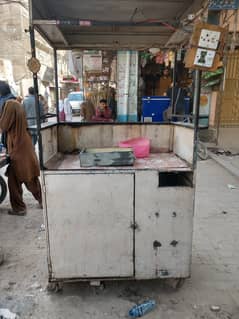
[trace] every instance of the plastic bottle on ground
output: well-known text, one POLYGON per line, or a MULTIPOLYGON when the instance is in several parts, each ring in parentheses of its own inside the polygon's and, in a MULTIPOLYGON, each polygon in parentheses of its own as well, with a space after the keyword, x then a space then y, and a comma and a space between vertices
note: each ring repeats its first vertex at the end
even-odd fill
POLYGON ((146 314, 154 309, 156 305, 156 302, 153 300, 148 300, 150 301, 145 301, 145 302, 139 305, 135 305, 129 312, 129 316, 132 318, 136 318, 144 316, 146 314))

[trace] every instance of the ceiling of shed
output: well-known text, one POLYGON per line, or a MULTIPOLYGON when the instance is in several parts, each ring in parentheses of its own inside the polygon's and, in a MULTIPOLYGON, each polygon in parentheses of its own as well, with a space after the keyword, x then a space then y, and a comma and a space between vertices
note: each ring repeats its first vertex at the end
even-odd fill
POLYGON ((177 27, 179 21, 183 15, 191 10, 198 10, 203 0, 106 0, 37 0, 32 0, 31 6, 33 23, 35 24, 37 29, 50 43, 53 47, 65 49, 78 48, 111 48, 116 49, 120 48, 137 49, 141 49, 146 47, 161 46, 165 44, 174 31, 174 27, 177 27), (79 26, 79 20, 84 21, 91 21, 92 26, 79 26))

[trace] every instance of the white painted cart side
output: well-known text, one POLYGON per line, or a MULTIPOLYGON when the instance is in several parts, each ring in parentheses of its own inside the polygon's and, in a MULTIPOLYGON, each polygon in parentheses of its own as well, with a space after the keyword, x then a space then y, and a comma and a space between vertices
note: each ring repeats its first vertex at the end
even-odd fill
POLYGON ((50 173, 45 175, 47 218, 52 277, 61 279, 68 278, 121 277, 131 277, 134 275, 133 252, 133 231, 131 227, 134 216, 133 200, 134 182, 134 174, 130 173, 121 174, 117 173, 106 174, 91 172, 82 173, 78 172, 63 172, 55 174, 50 173))
POLYGON ((192 187, 181 186, 175 187, 159 187, 159 175, 157 171, 149 171, 136 172, 135 186, 135 204, 137 228, 135 234, 135 256, 136 278, 146 279, 155 278, 184 278, 189 277, 190 273, 191 254, 192 246, 193 209, 194 191, 192 187))

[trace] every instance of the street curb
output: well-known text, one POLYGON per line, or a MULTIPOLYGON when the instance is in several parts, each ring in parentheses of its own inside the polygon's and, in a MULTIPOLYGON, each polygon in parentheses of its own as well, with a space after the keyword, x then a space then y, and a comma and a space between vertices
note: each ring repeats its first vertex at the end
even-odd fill
POLYGON ((210 151, 208 151, 208 153, 209 157, 219 164, 221 166, 226 169, 229 173, 235 177, 239 178, 239 169, 235 168, 234 166, 227 162, 226 162, 218 156, 213 153, 210 151))

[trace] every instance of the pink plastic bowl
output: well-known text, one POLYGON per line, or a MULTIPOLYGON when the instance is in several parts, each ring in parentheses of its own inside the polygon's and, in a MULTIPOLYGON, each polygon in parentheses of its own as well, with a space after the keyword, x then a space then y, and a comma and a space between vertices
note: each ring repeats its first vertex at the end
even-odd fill
POLYGON ((124 141, 123 141, 119 143, 119 147, 125 148, 129 148, 129 147, 133 148, 134 154, 136 158, 144 158, 149 156, 150 147, 150 143, 149 139, 145 138, 136 138, 124 141))

